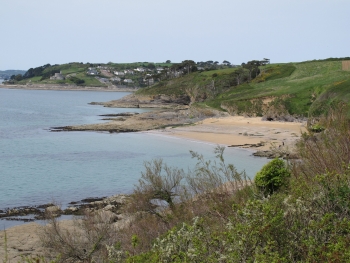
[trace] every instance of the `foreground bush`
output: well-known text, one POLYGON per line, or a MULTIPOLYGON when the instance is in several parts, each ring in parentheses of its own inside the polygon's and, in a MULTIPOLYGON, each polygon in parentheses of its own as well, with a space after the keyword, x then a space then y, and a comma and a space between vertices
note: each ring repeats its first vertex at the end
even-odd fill
POLYGON ((293 182, 295 191, 290 194, 279 192, 266 199, 251 200, 241 205, 232 204, 231 215, 223 228, 218 229, 205 217, 195 219, 192 224, 185 224, 171 230, 163 237, 157 238, 150 252, 129 259, 129 262, 350 262, 350 256, 350 185, 349 181, 350 173, 340 175, 329 175, 319 178, 312 189, 293 182))

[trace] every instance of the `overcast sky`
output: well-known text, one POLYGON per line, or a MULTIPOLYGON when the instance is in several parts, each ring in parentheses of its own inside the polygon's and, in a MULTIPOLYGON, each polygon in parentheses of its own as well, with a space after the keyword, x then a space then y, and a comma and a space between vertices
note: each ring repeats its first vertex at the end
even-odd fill
POLYGON ((47 64, 59 64, 73 62, 107 63, 112 62, 163 62, 169 59, 173 62, 191 59, 197 62, 210 60, 219 61, 227 60, 234 64, 240 64, 248 60, 268 58, 273 62, 293 62, 332 57, 341 57, 350 56, 350 0, 195 0, 47 0, 0 0, 0 70, 13 69, 27 69, 47 64))

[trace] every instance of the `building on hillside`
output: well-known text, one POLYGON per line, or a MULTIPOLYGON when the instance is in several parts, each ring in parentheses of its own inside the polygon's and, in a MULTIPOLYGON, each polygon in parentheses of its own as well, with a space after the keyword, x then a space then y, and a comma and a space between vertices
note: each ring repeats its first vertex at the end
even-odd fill
POLYGON ((129 79, 125 79, 124 82, 125 83, 129 84, 133 83, 133 80, 129 79))
POLYGON ((125 76, 125 73, 120 71, 115 71, 114 74, 118 76, 122 76, 121 77, 125 76))
POLYGON ((124 70, 125 75, 126 74, 129 74, 134 75, 134 71, 132 70, 124 70))
POLYGON ((115 81, 120 82, 121 80, 121 78, 117 77, 113 77, 109 79, 112 81, 115 81))
POLYGON ((98 71, 94 68, 89 68, 89 70, 87 72, 88 75, 98 75, 98 71))
POLYGON ((55 73, 53 77, 52 75, 50 78, 50 80, 64 80, 65 78, 62 74, 60 70, 60 73, 55 73))
POLYGON ((134 70, 140 72, 145 72, 145 69, 141 67, 137 68, 134 70))
POLYGON ((146 85, 150 86, 148 85, 153 85, 154 83, 154 79, 149 77, 147 77, 143 79, 143 81, 146 85))

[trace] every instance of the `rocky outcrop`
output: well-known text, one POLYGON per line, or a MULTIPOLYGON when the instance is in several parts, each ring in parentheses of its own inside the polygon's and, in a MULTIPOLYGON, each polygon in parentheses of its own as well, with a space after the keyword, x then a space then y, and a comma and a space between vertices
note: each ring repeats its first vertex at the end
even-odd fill
POLYGON ((187 106, 178 106, 177 108, 170 110, 163 109, 144 113, 131 115, 125 114, 123 118, 119 117, 111 119, 112 121, 105 123, 94 124, 75 126, 54 127, 50 130, 56 132, 61 131, 107 131, 111 133, 133 132, 144 131, 155 129, 193 124, 194 123, 209 117, 220 116, 225 113, 214 110, 195 108, 190 108, 187 106))
POLYGON ((165 108, 169 109, 176 108, 180 106, 184 106, 189 105, 190 99, 187 95, 175 96, 176 95, 171 96, 162 94, 156 95, 139 95, 131 94, 120 99, 107 102, 92 102, 91 104, 99 105, 103 105, 106 107, 129 108, 165 108))
POLYGON ((38 220, 42 220, 47 218, 47 216, 52 217, 58 217, 62 215, 83 215, 87 211, 91 212, 100 210, 107 211, 119 214, 120 208, 126 203, 129 198, 129 195, 118 194, 113 196, 101 198, 87 198, 80 201, 74 202, 69 203, 69 206, 65 209, 61 209, 61 207, 53 204, 47 204, 36 206, 28 206, 9 208, 0 211, 0 218, 5 220, 18 221, 28 222, 38 220))
POLYGON ((267 150, 263 151, 258 151, 253 153, 253 156, 260 157, 264 157, 270 159, 278 158, 289 159, 299 159, 299 155, 298 157, 297 154, 292 152, 287 152, 270 150, 267 150))

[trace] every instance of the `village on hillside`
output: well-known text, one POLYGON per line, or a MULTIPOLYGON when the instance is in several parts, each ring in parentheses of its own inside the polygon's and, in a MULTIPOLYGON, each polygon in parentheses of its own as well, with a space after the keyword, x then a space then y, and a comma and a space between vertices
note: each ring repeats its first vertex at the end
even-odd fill
POLYGON ((83 63, 75 62, 59 65, 52 65, 48 64, 40 67, 30 69, 24 74, 12 75, 6 82, 6 84, 33 84, 39 82, 45 84, 73 84, 85 86, 97 85, 108 86, 112 85, 132 87, 136 88, 141 87, 147 87, 151 86, 157 82, 168 79, 177 78, 196 71, 207 71, 214 70, 237 67, 236 65, 232 65, 229 61, 225 60, 221 63, 217 61, 195 62, 192 60, 186 60, 179 63, 173 63, 169 60, 163 63, 142 62, 132 63, 114 63, 110 62, 106 64, 100 63, 83 63))

